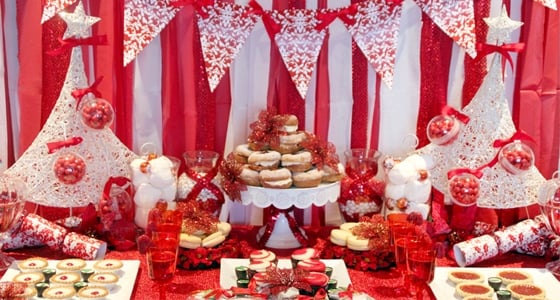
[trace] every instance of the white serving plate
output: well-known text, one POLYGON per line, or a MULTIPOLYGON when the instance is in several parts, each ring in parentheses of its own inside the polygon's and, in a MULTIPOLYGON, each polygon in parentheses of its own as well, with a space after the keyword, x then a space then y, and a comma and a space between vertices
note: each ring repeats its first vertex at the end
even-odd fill
MULTIPOLYGON (((120 276, 117 286, 109 292, 109 295, 104 299, 111 300, 131 299, 133 289, 139 269, 140 261, 138 260, 122 260, 124 266, 116 274, 120 276)), ((10 267, 6 271, 4 275, 1 279, 1 281, 11 281, 20 271, 17 265, 17 261, 14 261, 10 267)), ((55 268, 59 260, 49 260, 49 268, 55 268)), ((93 266, 96 261, 86 261, 87 268, 93 268, 93 266)), ((32 299, 42 299, 44 298, 34 297, 32 299)), ((76 296, 70 299, 78 299, 78 297, 76 296)))
MULTIPOLYGON (((228 289, 237 285, 237 278, 235 272, 235 268, 238 266, 249 266, 249 259, 236 259, 222 258, 220 265, 220 286, 225 289, 228 289)), ((322 259, 321 261, 325 263, 325 265, 333 268, 333 272, 331 278, 337 280, 337 286, 347 288, 351 283, 351 281, 347 269, 343 260, 339 259, 322 259)), ((278 268, 290 269, 292 268, 290 259, 279 259, 277 265, 278 268)))
MULTIPOLYGON (((560 282, 549 272, 545 269, 537 268, 484 268, 468 267, 464 268, 442 267, 436 267, 434 279, 430 285, 437 299, 463 299, 455 294, 455 284, 448 280, 448 272, 455 270, 469 270, 479 272, 485 276, 485 280, 489 277, 495 276, 500 271, 505 269, 512 270, 520 270, 529 273, 533 278, 533 283, 544 289, 546 294, 547 299, 558 299, 560 292, 560 282)), ((497 299, 495 295, 493 299, 497 299)))

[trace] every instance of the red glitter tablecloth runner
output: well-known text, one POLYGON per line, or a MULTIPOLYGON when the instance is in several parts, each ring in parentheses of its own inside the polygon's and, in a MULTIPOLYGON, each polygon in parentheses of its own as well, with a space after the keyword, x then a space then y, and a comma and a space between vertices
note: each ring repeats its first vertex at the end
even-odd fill
MULTIPOLYGON (((166 289, 159 289, 148 277, 145 258, 136 251, 109 251, 105 257, 126 260, 140 260, 140 267, 131 299, 185 299, 187 295, 193 291, 219 288, 220 269, 200 270, 185 270, 179 269, 171 285, 166 289)), ((401 298, 389 297, 393 290, 401 284, 402 280, 394 269, 381 270, 373 272, 367 272, 347 269, 355 290, 364 292, 378 300, 389 299, 407 299, 401 298)), ((543 268, 548 259, 513 253, 508 253, 475 265, 476 267, 517 268, 543 268)), ((23 259, 33 256, 40 256, 55 260, 67 258, 64 254, 49 249, 45 247, 22 249, 7 253, 17 259, 23 259)), ((254 231, 255 227, 245 226, 234 226, 231 236, 245 235, 254 231)), ((438 259, 438 266, 456 266, 455 262, 448 258, 438 259)))

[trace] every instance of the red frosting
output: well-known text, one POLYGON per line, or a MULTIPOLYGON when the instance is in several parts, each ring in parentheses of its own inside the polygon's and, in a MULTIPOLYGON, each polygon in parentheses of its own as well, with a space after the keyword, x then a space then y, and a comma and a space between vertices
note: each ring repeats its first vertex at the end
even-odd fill
POLYGON ((295 250, 294 251, 292 254, 292 258, 299 260, 311 259, 312 258, 317 258, 318 254, 316 250, 313 248, 303 248, 295 250))
POLYGON ((327 285, 329 279, 327 275, 323 273, 315 272, 310 272, 305 278, 306 281, 312 286, 319 286, 321 287, 327 285))
POLYGON ((317 259, 307 259, 298 262, 297 267, 311 272, 325 272, 325 268, 326 268, 325 264, 321 261, 317 259))

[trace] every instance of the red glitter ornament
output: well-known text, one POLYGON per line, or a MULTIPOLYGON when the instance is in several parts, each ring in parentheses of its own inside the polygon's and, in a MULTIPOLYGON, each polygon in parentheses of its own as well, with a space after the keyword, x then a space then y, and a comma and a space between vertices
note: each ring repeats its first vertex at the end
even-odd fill
POLYGON ((112 124, 114 117, 114 111, 111 104, 107 100, 100 98, 90 98, 80 102, 80 109, 82 121, 84 125, 90 128, 95 129, 103 129, 108 127, 112 124))
POLYGON ((84 160, 81 156, 75 153, 69 152, 60 155, 55 161, 53 166, 53 170, 57 179, 62 183, 71 185, 79 182, 85 176, 86 170, 86 164, 84 160))

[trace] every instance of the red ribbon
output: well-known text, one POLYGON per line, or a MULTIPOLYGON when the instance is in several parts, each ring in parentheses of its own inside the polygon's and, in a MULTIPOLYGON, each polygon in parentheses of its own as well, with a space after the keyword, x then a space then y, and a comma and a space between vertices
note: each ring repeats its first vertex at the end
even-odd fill
POLYGON ((338 16, 341 20, 348 25, 353 25, 356 20, 352 17, 356 14, 357 10, 357 5, 358 4, 354 3, 349 6, 341 9, 335 10, 330 10, 324 13, 318 13, 316 18, 322 22, 316 25, 315 29, 320 31, 324 29, 330 25, 338 16))
POLYGON ((458 111, 452 107, 447 105, 442 108, 442 114, 446 116, 450 116, 454 117, 460 121, 464 124, 467 124, 470 120, 470 118, 466 115, 458 111))
POLYGON ((523 131, 517 131, 509 139, 495 140, 493 144, 493 147, 498 148, 500 148, 516 140, 526 141, 530 141, 535 142, 533 138, 523 131))
POLYGON ((238 296, 236 295, 243 296, 249 296, 253 299, 260 299, 264 300, 268 299, 268 295, 267 294, 263 294, 256 292, 256 283, 254 279, 251 279, 249 283, 249 284, 248 288, 231 287, 231 290, 233 294, 233 296, 238 296))
POLYGON ((500 46, 482 43, 478 43, 476 48, 478 52, 476 60, 480 59, 492 53, 498 53, 502 55, 502 76, 505 76, 505 71, 506 61, 508 61, 513 70, 513 60, 509 52, 515 52, 520 53, 524 48, 524 43, 520 43, 504 44, 500 46))
POLYGON ((275 35, 281 30, 281 26, 275 22, 273 18, 267 13, 264 10, 260 4, 254 0, 250 0, 248 4, 252 8, 243 15, 245 18, 247 14, 251 14, 253 13, 261 16, 263 23, 268 34, 271 40, 274 40, 275 35))
POLYGON ((187 196, 187 201, 195 201, 200 193, 204 189, 208 189, 217 199, 219 207, 225 202, 224 196, 220 189, 211 180, 217 175, 221 162, 220 158, 215 167, 213 168, 207 173, 203 175, 194 171, 193 169, 187 168, 186 173, 189 178, 195 180, 195 184, 187 196))
POLYGON ((71 94, 77 100, 77 104, 76 108, 78 108, 80 102, 83 96, 84 96, 89 93, 91 93, 97 97, 99 98, 101 97, 101 93, 97 90, 98 85, 99 85, 103 78, 103 76, 101 76, 96 79, 92 85, 86 88, 73 90, 71 94))
POLYGON ((339 299, 347 298, 349 299, 353 299, 353 295, 355 291, 354 290, 351 284, 350 284, 345 291, 339 292, 338 297, 339 295, 339 299))
POLYGON ((66 140, 53 142, 49 142, 47 143, 48 153, 51 154, 55 152, 57 150, 61 148, 78 145, 79 144, 83 141, 83 137, 73 137, 66 140))
POLYGON ((195 9, 201 17, 206 18, 208 17, 208 15, 202 8, 206 6, 209 6, 214 5, 214 0, 175 0, 168 3, 169 6, 178 7, 186 6, 189 5, 193 5, 195 9))
POLYGON ((94 36, 86 38, 70 38, 66 39, 58 38, 61 45, 60 47, 47 52, 47 54, 52 55, 58 55, 62 54, 67 51, 67 50, 77 46, 88 45, 107 45, 107 35, 99 35, 98 36, 94 36))
POLYGON ((126 189, 127 193, 132 194, 132 185, 130 185, 131 181, 129 178, 120 176, 118 177, 110 177, 106 183, 103 190, 103 195, 104 199, 110 199, 110 192, 113 185, 116 185, 120 187, 125 187, 128 183, 129 185, 126 189))
POLYGON ((288 221, 289 227, 294 236, 301 245, 302 247, 306 246, 308 242, 306 238, 302 234, 299 226, 296 220, 290 213, 294 208, 284 209, 278 209, 274 207, 270 207, 270 216, 268 220, 263 234, 259 241, 259 246, 264 247, 269 239, 271 235, 278 217, 282 214, 285 216, 288 221))
POLYGON ((465 173, 467 173, 471 174, 480 179, 483 175, 481 169, 487 166, 488 165, 483 165, 483 166, 477 169, 461 168, 459 168, 448 171, 447 176, 448 174, 448 179, 451 179, 453 176, 458 175, 465 173))

